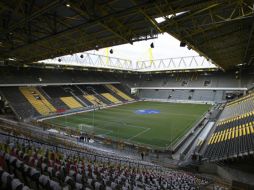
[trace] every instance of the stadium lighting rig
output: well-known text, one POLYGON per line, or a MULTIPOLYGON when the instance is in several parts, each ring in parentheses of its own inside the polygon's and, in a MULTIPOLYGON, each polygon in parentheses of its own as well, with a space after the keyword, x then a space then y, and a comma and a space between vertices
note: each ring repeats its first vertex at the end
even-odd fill
POLYGON ((186 46, 186 42, 182 42, 181 40, 180 45, 180 47, 185 47, 186 46))

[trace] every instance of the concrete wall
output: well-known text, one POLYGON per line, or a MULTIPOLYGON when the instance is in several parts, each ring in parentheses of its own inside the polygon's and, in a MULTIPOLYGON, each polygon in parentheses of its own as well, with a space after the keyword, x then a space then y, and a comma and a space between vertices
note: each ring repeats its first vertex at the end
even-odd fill
POLYGON ((199 168, 199 172, 203 173, 212 174, 218 175, 220 177, 224 180, 232 183, 232 181, 236 181, 240 182, 254 186, 254 174, 249 173, 241 171, 237 169, 230 168, 225 166, 219 166, 215 164, 206 163, 206 164, 200 166, 199 168))

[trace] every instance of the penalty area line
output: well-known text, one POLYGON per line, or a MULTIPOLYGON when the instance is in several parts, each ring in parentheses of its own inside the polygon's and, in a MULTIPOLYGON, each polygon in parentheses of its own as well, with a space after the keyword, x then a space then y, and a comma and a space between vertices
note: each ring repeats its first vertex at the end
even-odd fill
POLYGON ((127 140, 131 140, 137 137, 138 136, 139 136, 145 133, 150 130, 152 129, 150 128, 146 128, 146 129, 135 135, 127 139, 127 140))

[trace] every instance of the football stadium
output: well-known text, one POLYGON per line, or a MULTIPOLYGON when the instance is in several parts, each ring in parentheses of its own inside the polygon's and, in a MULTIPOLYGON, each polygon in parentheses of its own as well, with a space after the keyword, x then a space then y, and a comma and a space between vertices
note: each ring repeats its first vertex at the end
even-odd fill
POLYGON ((254 1, 248 0, 111 0, 85 0, 81 1, 69 0, 29 0, 25 1, 2 0, 0 6, 0 190, 193 190, 197 189, 218 190, 254 190, 254 26, 254 1))

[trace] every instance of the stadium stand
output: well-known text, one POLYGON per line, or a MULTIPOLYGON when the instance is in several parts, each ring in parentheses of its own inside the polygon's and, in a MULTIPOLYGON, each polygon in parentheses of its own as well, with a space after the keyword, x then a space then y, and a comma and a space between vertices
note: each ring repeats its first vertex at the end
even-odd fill
POLYGON ((70 94, 63 91, 60 87, 56 86, 41 86, 43 87, 38 86, 37 89, 43 94, 47 97, 48 97, 49 101, 54 105, 57 110, 57 112, 63 112, 69 109, 67 105, 62 102, 59 97, 66 96, 70 96, 70 94))
POLYGON ((85 98, 94 105, 99 106, 104 106, 108 104, 110 104, 110 102, 106 99, 102 97, 99 93, 97 93, 95 88, 91 85, 79 85, 79 89, 80 88, 84 91, 86 95, 84 95, 85 98))
POLYGON ((56 112, 56 110, 40 92, 34 87, 19 87, 19 89, 21 92, 25 97, 38 112, 42 115, 48 115, 53 112, 56 112))
POLYGON ((254 101, 254 93, 251 93, 247 95, 233 101, 228 103, 225 108, 220 118, 221 120, 224 119, 237 116, 243 114, 247 112, 250 112, 254 110, 253 99, 254 101))
POLYGON ((40 143, 32 140, 1 134, 0 155, 0 164, 1 188, 4 190, 10 189, 14 190, 19 189, 25 190, 32 189, 51 189, 49 190, 72 189, 79 190, 84 189, 88 190, 93 189, 97 190, 102 189, 110 190, 121 189, 133 189, 137 190, 144 189, 196 189, 199 185, 204 185, 208 183, 207 179, 193 175, 189 173, 161 168, 157 169, 143 165, 136 167, 123 164, 118 164, 103 158, 95 161, 92 156, 62 147, 53 146, 40 143))
POLYGON ((10 105, 13 109, 15 114, 16 114, 19 119, 30 118, 35 117, 40 115, 36 110, 27 100, 17 87, 4 87, 0 89, 3 95, 8 101, 10 105))
POLYGON ((93 104, 86 99, 85 100, 84 95, 86 95, 86 91, 85 93, 78 85, 69 85, 65 88, 68 88, 69 92, 71 92, 71 93, 73 96, 74 97, 86 107, 92 106, 93 104))
POLYGON ((181 73, 167 74, 163 73, 159 74, 143 75, 132 76, 132 78, 127 81, 130 86, 142 87, 199 87, 207 87, 205 88, 212 87, 210 88, 217 87, 222 87, 220 88, 227 87, 227 88, 234 87, 245 87, 250 88, 252 84, 253 80, 251 77, 251 73, 246 75, 247 76, 243 76, 242 81, 244 82, 240 83, 239 84, 239 80, 235 78, 235 73, 228 71, 227 73, 217 72, 199 72, 181 73), (209 81, 209 84, 205 85, 205 81, 209 81), (191 77, 195 74, 195 78, 191 77), (184 81, 185 85, 183 86, 182 85, 184 81))
POLYGON ((109 93, 101 93, 102 97, 103 96, 113 103, 118 104, 122 102, 120 101, 109 93))
POLYGON ((92 86, 95 90, 95 91, 105 98, 109 101, 110 101, 109 104, 111 103, 115 103, 116 104, 121 103, 121 101, 119 101, 116 97, 112 95, 108 89, 103 85, 92 85, 92 86))
POLYGON ((153 89, 143 89, 141 90, 140 90, 139 94, 141 98, 153 99, 170 100, 186 100, 197 101, 201 101, 208 102, 206 101, 216 102, 220 102, 223 100, 224 94, 226 92, 224 92, 220 90, 195 90, 178 90, 171 89, 173 90, 153 89))
POLYGON ((83 106, 76 100, 72 97, 61 97, 60 99, 71 109, 73 109, 82 108, 83 106))
POLYGON ((84 97, 91 103, 95 106, 99 106, 99 105, 103 106, 105 104, 103 102, 98 99, 98 98, 93 95, 85 95, 84 97))
MULTIPOLYGON (((147 164, 139 159, 129 162, 129 153, 134 153, 149 156, 149 161, 170 167, 215 174, 223 181, 228 181, 232 190, 245 190, 254 189, 254 169, 253 165, 254 141, 254 93, 244 94, 254 87, 254 25, 253 21, 254 15, 253 0, 189 0, 153 1, 149 0, 77 1, 73 0, 53 1, 32 1, 2 0, 0 6, 0 131, 6 130, 12 134, 0 134, 0 189, 7 190, 82 190, 114 190, 205 189, 210 182, 207 178, 197 176, 187 172, 164 168, 151 163, 147 164), (149 60, 134 61, 108 56, 116 52, 115 46, 126 44, 136 45, 139 41, 151 42, 149 49, 149 60), (156 39, 166 34, 173 36, 179 42, 184 54, 192 54, 193 49, 198 56, 191 56, 153 59, 153 48, 161 50, 160 43, 156 39), (106 48, 106 56, 93 53, 106 48), (98 152, 104 152, 103 148, 107 149, 108 157, 98 152), (121 160, 119 154, 123 153, 127 158, 121 160), (84 143, 81 138, 90 138, 84 143), (36 143, 35 136, 41 141, 36 143), (81 122, 70 122, 77 119, 81 122)), ((206 189, 224 189, 217 185, 206 189)), ((169 49, 163 45, 160 54, 169 49)))
POLYGON ((135 99, 133 99, 129 96, 127 95, 123 92, 113 85, 109 84, 107 84, 106 87, 116 94, 118 95, 127 101, 132 101, 135 99))
POLYGON ((208 146, 204 156, 205 157, 211 160, 221 160, 231 158, 241 157, 247 155, 252 155, 254 150, 254 125, 253 114, 254 116, 253 107, 254 106, 253 99, 253 92, 247 95, 226 104, 224 109, 219 120, 217 121, 216 128, 214 132, 210 138, 208 142, 208 146))
MULTIPOLYGON (((95 106, 106 106, 123 103, 117 99, 117 95, 112 92, 108 89, 102 85, 66 85, 64 86, 48 86, 26 87, 7 87, 1 88, 2 93, 8 101, 11 106, 20 119, 24 119, 28 118, 32 119, 33 117, 54 115, 55 114, 62 114, 60 113, 84 109, 91 109, 95 106), (29 109, 24 109, 24 107, 29 107, 29 109)), ((123 93, 127 98, 127 95, 123 93)), ((127 100, 124 101, 127 102, 127 100)))

